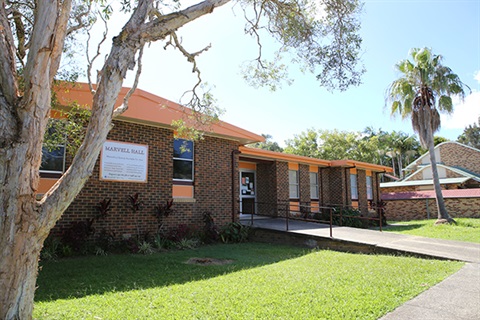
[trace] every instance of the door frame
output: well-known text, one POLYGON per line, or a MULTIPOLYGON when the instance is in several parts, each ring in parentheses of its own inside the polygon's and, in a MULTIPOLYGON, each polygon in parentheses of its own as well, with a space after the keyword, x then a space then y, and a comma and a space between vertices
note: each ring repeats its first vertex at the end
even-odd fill
POLYGON ((253 199, 255 204, 254 209, 254 215, 257 211, 257 206, 256 202, 257 198, 257 179, 256 170, 250 169, 240 169, 239 176, 239 182, 238 180, 239 186, 239 190, 240 208, 240 212, 243 213, 243 199, 245 198, 249 199, 253 199), (242 192, 242 173, 253 173, 254 195, 243 195, 242 192))

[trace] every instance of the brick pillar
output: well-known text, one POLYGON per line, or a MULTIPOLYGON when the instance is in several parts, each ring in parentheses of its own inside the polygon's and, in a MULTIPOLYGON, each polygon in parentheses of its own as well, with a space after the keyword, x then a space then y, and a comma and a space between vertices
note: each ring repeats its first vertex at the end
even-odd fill
POLYGON ((328 186, 329 190, 329 204, 346 206, 351 203, 351 199, 347 202, 346 197, 350 195, 350 179, 345 179, 347 169, 340 167, 325 169, 324 172, 328 174, 329 178, 328 177, 329 182, 328 186))
POLYGON ((328 170, 330 170, 330 168, 319 168, 319 202, 320 206, 324 206, 330 203, 331 203, 330 198, 330 186, 328 170))
POLYGON ((364 216, 368 214, 368 202, 367 198, 366 179, 366 172, 365 170, 357 169, 357 178, 358 198, 359 208, 361 212, 364 216))
POLYGON ((274 199, 279 205, 277 208, 277 212, 281 215, 285 215, 285 208, 289 201, 289 184, 288 167, 288 163, 286 162, 275 161, 276 183, 276 199, 274 199))
POLYGON ((273 216, 277 216, 277 210, 276 206, 277 202, 277 188, 276 167, 274 162, 270 162, 268 163, 258 163, 256 173, 257 171, 257 206, 258 214, 263 215, 273 216))
POLYGON ((310 205, 310 185, 309 170, 309 166, 300 164, 299 167, 299 193, 300 191, 299 197, 300 205, 304 205, 307 209, 310 205))

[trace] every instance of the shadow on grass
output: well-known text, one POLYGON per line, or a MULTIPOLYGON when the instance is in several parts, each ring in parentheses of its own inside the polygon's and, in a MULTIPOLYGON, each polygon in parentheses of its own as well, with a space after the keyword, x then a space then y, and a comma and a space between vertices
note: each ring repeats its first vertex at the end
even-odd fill
POLYGON ((149 255, 133 255, 129 254, 121 255, 95 256, 80 257, 41 262, 35 297, 35 302, 61 299, 78 298, 90 295, 167 286, 206 279, 238 271, 244 269, 253 268, 301 256, 309 252, 303 248, 255 243, 226 245, 222 244, 207 246, 192 250, 166 252, 149 255), (234 260, 232 264, 206 266, 187 264, 186 261, 192 257, 203 258, 229 259, 234 260))
POLYGON ((424 227, 424 225, 422 224, 410 224, 406 225, 389 225, 384 227, 384 230, 387 231, 399 232, 403 231, 407 231, 417 229, 424 227))

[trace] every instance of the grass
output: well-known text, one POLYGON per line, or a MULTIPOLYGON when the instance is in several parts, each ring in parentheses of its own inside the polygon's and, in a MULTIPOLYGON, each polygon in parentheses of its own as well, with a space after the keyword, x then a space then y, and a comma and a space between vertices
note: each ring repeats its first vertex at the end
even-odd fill
POLYGON ((433 238, 462 241, 480 243, 480 219, 472 218, 456 218, 455 220, 458 224, 446 225, 434 225, 436 219, 430 220, 418 220, 402 222, 388 222, 391 223, 395 223, 395 226, 389 226, 383 230, 385 231, 433 238))
POLYGON ((115 255, 103 257, 83 257, 43 263, 39 276, 34 312, 34 319, 269 319, 273 318, 292 319, 376 319, 380 317, 460 269, 463 263, 390 256, 373 256, 325 251, 310 251, 294 247, 253 243, 229 245, 214 245, 191 250, 163 253, 146 256, 138 255, 115 255), (190 265, 185 263, 191 257, 205 257, 235 260, 232 264, 217 266, 190 265))

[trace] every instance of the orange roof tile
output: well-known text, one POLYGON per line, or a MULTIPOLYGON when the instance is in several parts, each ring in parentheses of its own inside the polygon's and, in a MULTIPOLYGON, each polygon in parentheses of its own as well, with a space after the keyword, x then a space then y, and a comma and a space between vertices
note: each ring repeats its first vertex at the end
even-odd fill
MULTIPOLYGON (((116 119, 126 121, 168 128, 172 128, 172 121, 183 119, 191 110, 181 105, 137 88, 129 100, 129 109, 116 119)), ((206 132, 209 135, 237 141, 241 144, 245 144, 264 141, 264 137, 222 121, 211 124, 206 132)), ((87 83, 75 83, 77 84, 64 86, 56 90, 59 102, 65 105, 75 102, 82 106, 91 106, 92 100, 92 96, 87 83)), ((117 107, 121 105, 125 96, 130 88, 123 87, 120 92, 115 105, 117 107)))

